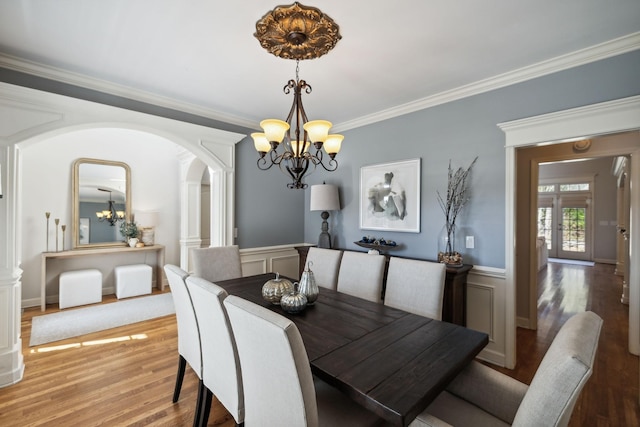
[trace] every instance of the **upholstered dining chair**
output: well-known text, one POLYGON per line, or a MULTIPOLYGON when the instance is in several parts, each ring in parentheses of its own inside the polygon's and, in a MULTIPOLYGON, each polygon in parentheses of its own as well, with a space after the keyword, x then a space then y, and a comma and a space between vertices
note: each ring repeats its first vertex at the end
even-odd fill
POLYGON ((343 252, 340 250, 319 248, 315 247, 310 247, 307 255, 306 262, 308 266, 311 261, 310 269, 313 273, 316 284, 319 286, 330 289, 335 290, 337 286, 338 273, 343 252))
POLYGON ((477 362, 473 362, 452 381, 445 392, 441 393, 431 405, 409 425, 413 427, 428 426, 537 426, 554 427, 567 426, 577 400, 585 384, 591 375, 603 320, 593 312, 583 312, 573 316, 562 326, 544 357, 529 386, 477 362))
POLYGON ((200 331, 202 354, 202 385, 204 389, 198 394, 202 399, 199 405, 201 412, 199 418, 199 426, 207 426, 213 394, 233 417, 238 425, 244 422, 244 404, 240 368, 235 343, 226 311, 223 302, 228 293, 220 287, 202 278, 191 276, 186 279, 187 288, 192 298, 194 308, 200 331))
POLYGON ((242 269, 239 248, 236 244, 230 246, 199 248, 195 248, 191 249, 193 275, 214 282, 242 277, 242 269))
MULTIPOLYGON (((191 298, 184 279, 188 278, 188 273, 174 265, 168 264, 163 267, 168 280, 175 308, 178 332, 178 343, 179 363, 173 397, 173 404, 178 401, 183 381, 187 362, 202 383, 202 366, 200 336, 199 326, 195 314, 191 298)), ((196 404, 195 420, 197 420, 200 408, 196 404)), ((198 397, 198 404, 201 400, 200 395, 198 397)))
POLYGON ((389 261, 384 302, 388 306, 441 321, 443 304, 446 269, 445 264, 426 261, 405 259, 392 256, 389 261))
POLYGON ((337 287, 338 291, 371 301, 376 302, 382 302, 382 290, 386 260, 383 255, 379 255, 353 251, 344 251, 340 265, 337 287))
POLYGON ((295 324, 288 319, 263 307, 230 294, 224 301, 237 345, 242 374, 245 404, 245 425, 249 427, 261 426, 347 426, 384 425, 375 415, 356 404, 336 389, 312 376, 309 362, 303 341, 295 324))

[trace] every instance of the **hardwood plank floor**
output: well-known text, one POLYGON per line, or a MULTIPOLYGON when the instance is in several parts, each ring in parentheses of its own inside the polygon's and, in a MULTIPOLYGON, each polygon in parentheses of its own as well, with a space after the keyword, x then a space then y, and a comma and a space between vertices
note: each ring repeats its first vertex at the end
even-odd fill
MULTIPOLYGON (((197 377, 188 368, 179 402, 175 405, 171 401, 177 367, 177 335, 175 316, 169 316, 32 348, 28 347, 32 317, 42 314, 38 308, 26 309, 22 317, 23 352, 26 366, 23 381, 0 390, 0 426, 187 426, 192 424, 197 392, 197 377)), ((640 418, 638 402, 638 358, 627 352, 628 307, 620 304, 621 278, 612 274, 614 266, 601 264, 591 267, 557 264, 553 263, 539 273, 539 329, 535 331, 517 328, 517 366, 515 370, 497 369, 526 383, 530 382, 543 356, 558 330, 567 318, 578 311, 591 310, 603 317, 604 323, 594 372, 576 406, 570 426, 638 426, 640 418)), ((215 398, 208 426, 230 427, 236 424, 215 398)), ((47 306, 47 313, 58 312, 57 305, 47 306)), ((114 296, 106 296, 103 304, 115 301, 114 296)))
POLYGON ((567 319, 578 312, 593 311, 604 320, 593 372, 577 403, 569 427, 596 426, 600 427, 617 426, 639 426, 640 408, 638 402, 639 362, 638 357, 628 353, 628 306, 620 303, 622 288, 622 277, 614 275, 615 266, 607 264, 597 264, 593 267, 555 263, 549 263, 547 267, 538 273, 538 330, 517 329, 517 367, 513 370, 497 369, 527 384, 531 382, 536 370, 557 332, 567 319))

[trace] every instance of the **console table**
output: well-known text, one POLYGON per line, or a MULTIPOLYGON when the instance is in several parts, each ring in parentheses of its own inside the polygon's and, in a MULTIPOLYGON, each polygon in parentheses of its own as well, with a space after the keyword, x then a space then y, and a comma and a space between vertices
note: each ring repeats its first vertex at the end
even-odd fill
MULTIPOLYGON (((446 271, 444 295, 442 316, 442 320, 448 322, 464 326, 466 326, 466 302, 467 288, 466 286, 468 273, 474 266, 465 264, 459 267, 453 267, 447 266, 446 271)), ((307 254, 310 246, 301 246, 294 248, 298 251, 299 257, 299 276, 300 278, 305 267, 307 254)), ((383 296, 387 275, 390 255, 384 254, 386 261, 383 285, 383 296)), ((348 249, 335 249, 345 251, 348 249)), ((409 258, 413 260, 418 258, 409 258)))
POLYGON ((163 245, 156 244, 137 248, 133 248, 126 246, 120 246, 97 248, 80 249, 56 252, 43 252, 41 255, 41 310, 44 311, 46 307, 46 290, 48 279, 47 274, 48 262, 53 260, 66 259, 81 259, 88 258, 92 256, 100 258, 107 256, 122 255, 133 255, 138 254, 151 253, 155 255, 156 281, 156 285, 161 291, 164 290, 163 271, 165 252, 165 248, 163 245))

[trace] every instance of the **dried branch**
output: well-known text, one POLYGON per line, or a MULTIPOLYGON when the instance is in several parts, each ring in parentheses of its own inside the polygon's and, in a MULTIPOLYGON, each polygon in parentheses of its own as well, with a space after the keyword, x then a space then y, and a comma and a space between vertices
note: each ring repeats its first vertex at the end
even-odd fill
POLYGON ((460 167, 454 172, 451 165, 451 161, 449 161, 448 174, 448 182, 446 196, 446 200, 437 190, 437 195, 438 201, 445 216, 445 224, 448 237, 446 251, 452 253, 455 251, 453 235, 457 218, 460 212, 469 199, 468 192, 468 180, 470 172, 478 157, 476 157, 471 163, 466 170, 460 167))

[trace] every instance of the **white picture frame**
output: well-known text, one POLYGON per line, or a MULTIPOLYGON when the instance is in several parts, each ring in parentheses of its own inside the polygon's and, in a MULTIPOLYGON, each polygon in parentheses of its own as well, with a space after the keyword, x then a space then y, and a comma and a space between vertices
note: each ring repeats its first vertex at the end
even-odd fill
POLYGON ((421 181, 421 158, 364 166, 360 169, 360 229, 372 230, 420 233, 421 181))

